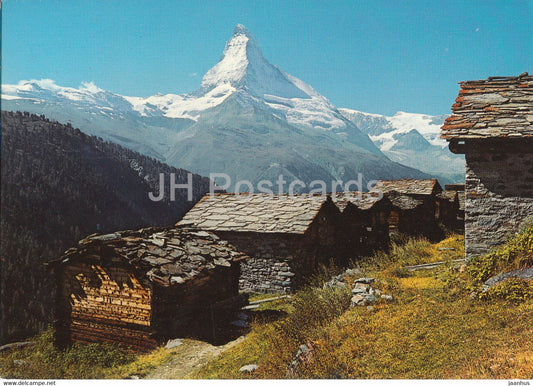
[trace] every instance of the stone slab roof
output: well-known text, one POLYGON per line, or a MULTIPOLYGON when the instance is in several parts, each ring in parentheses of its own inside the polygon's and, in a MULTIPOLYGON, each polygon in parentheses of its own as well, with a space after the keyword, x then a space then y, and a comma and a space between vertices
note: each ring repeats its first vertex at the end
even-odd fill
POLYGON ((445 186, 445 190, 448 191, 454 191, 458 192, 461 191, 465 191, 465 183, 458 183, 454 184, 446 184, 445 186))
POLYGON ((332 195, 332 200, 342 213, 348 205, 351 204, 355 206, 359 209, 364 211, 372 209, 375 205, 383 199, 383 197, 381 197, 375 192, 372 193, 368 192, 363 193, 361 192, 344 192, 340 193, 336 193, 332 195))
POLYGON ((393 191, 386 195, 391 202, 394 207, 400 210, 412 210, 425 204, 424 202, 411 196, 393 191))
POLYGON ((398 180, 380 180, 378 185, 371 189, 371 192, 382 192, 386 195, 391 192, 396 192, 409 195, 433 195, 441 191, 442 189, 436 179, 425 179, 421 180, 413 179, 402 179, 398 180))
POLYGON ((456 139, 503 138, 518 138, 533 137, 533 76, 524 73, 517 77, 491 77, 485 80, 480 80, 460 82, 461 88, 459 95, 452 106, 453 115, 447 118, 442 128, 441 137, 449 140, 456 139))
POLYGON ((298 195, 291 196, 287 195, 275 195, 271 196, 266 194, 240 195, 229 193, 220 193, 205 196, 189 211, 177 225, 183 227, 191 227, 205 230, 268 233, 282 233, 301 234, 305 233, 326 201, 326 198, 320 196, 298 195))
POLYGON ((237 261, 246 257, 243 253, 237 251, 225 241, 220 240, 216 235, 205 231, 191 231, 175 228, 146 228, 135 231, 122 231, 104 235, 92 235, 80 241, 78 246, 67 250, 61 257, 48 263, 49 265, 64 264, 80 259, 97 259, 103 264, 109 259, 120 258, 146 274, 148 279, 164 286, 183 283, 196 277, 205 275, 217 266, 230 266, 232 261, 237 261))
POLYGON ((442 192, 441 192, 436 196, 442 199, 449 200, 447 201, 453 202, 455 201, 458 195, 458 193, 457 191, 447 190, 442 192))

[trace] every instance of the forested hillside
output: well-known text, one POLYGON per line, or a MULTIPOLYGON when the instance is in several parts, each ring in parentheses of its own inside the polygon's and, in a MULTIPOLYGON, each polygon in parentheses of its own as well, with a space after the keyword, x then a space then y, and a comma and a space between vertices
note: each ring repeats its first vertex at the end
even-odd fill
POLYGON ((24 338, 38 331, 52 320, 52 275, 42 263, 57 256, 86 235, 147 226, 163 226, 173 224, 209 190, 209 179, 197 175, 193 176, 193 201, 187 201, 187 189, 176 189, 176 200, 169 201, 169 174, 174 172, 178 183, 187 183, 187 171, 171 167, 155 160, 96 137, 87 136, 77 129, 28 113, 1 112, 1 157, 1 331, 0 341, 6 342, 24 338), (159 173, 165 173, 167 191, 163 200, 156 202, 149 199, 148 192, 158 193, 159 173))

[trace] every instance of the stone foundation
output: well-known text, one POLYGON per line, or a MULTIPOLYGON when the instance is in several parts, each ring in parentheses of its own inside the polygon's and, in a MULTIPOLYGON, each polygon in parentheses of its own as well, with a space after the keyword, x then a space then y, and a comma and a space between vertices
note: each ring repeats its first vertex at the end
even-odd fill
POLYGON ((292 292, 304 283, 307 278, 314 272, 320 263, 327 264, 329 260, 328 256, 334 256, 339 253, 336 245, 320 246, 312 232, 308 234, 253 233, 249 232, 215 232, 221 239, 226 240, 238 250, 243 252, 250 257, 240 261, 241 271, 239 283, 239 289, 243 291, 267 293, 275 292, 280 293, 292 292))
POLYGON ((294 271, 286 260, 278 259, 249 258, 241 262, 241 276, 239 282, 240 289, 249 292, 260 292, 264 293, 277 292, 291 292, 293 288, 292 279, 295 275, 294 271))

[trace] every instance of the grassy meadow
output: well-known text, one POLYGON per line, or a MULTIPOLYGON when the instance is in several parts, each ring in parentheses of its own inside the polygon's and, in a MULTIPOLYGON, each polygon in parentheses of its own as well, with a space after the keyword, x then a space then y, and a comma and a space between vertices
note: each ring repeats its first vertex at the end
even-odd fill
MULTIPOLYGON (((533 284, 519 279, 506 280, 485 293, 481 288, 483 281, 497 273, 533 265, 533 227, 527 227, 505 245, 487 255, 474 258, 468 266, 451 261, 464 258, 464 241, 461 235, 451 235, 440 243, 433 244, 423 239, 410 239, 400 244, 393 244, 388 253, 380 252, 352 263, 367 276, 376 278, 375 288, 393 296, 393 301, 379 300, 370 307, 350 307, 350 287, 357 275, 346 277, 347 288, 323 288, 322 284, 340 271, 334 267, 325 268, 311 280, 309 285, 288 298, 262 303, 260 307, 250 312, 251 327, 245 339, 196 369, 190 374, 190 378, 380 378, 422 378, 426 379, 487 378, 533 378, 533 284), (311 348, 310 355, 290 373, 287 366, 302 343, 311 348), (410 271, 406 266, 439 261, 447 262, 433 269, 410 271), (257 364, 259 369, 250 373, 238 371, 246 364, 257 364)), ((167 350, 160 348, 148 354, 135 354, 114 346, 100 345, 75 345, 61 353, 52 347, 52 334, 50 329, 35 338, 36 346, 0 354, 0 375, 9 378, 121 378, 146 376, 154 369, 179 358, 180 349, 167 350)), ((251 300, 265 299, 266 295, 258 295, 251 300)))

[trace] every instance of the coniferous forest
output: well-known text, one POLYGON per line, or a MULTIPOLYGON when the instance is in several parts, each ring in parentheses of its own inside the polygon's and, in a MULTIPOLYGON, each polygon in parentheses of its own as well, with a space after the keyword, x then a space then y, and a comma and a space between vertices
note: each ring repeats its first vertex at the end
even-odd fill
POLYGON ((76 244, 78 240, 92 233, 105 233, 123 229, 132 229, 149 226, 165 226, 173 224, 209 190, 209 179, 197 175, 193 175, 193 201, 187 201, 187 189, 177 189, 175 201, 170 201, 168 175, 175 173, 177 183, 187 183, 187 171, 171 167, 156 160, 93 136, 89 136, 74 128, 27 112, 2 112, 1 155, 1 312, 0 342, 5 343, 26 338, 39 331, 52 321, 52 275, 44 264, 48 260, 59 256, 63 251, 76 244), (149 191, 157 196, 159 187, 159 173, 164 173, 166 179, 164 200, 156 202, 149 199, 149 191))

